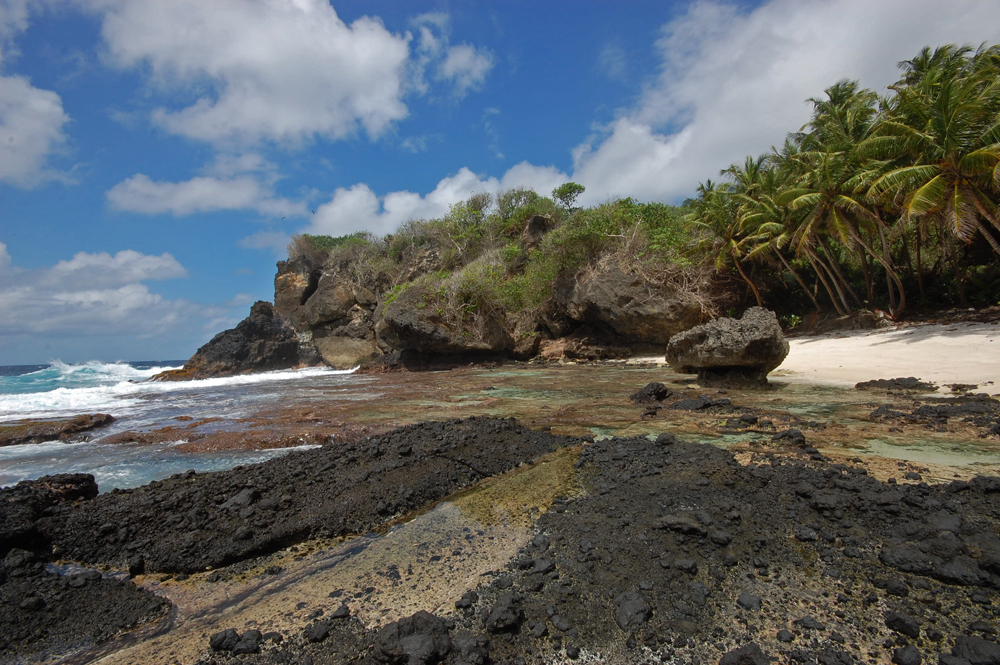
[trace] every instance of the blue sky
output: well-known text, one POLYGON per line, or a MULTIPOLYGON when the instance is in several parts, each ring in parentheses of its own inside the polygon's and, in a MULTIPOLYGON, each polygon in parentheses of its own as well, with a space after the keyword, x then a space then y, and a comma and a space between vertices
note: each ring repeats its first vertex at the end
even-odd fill
POLYGON ((938 0, 770 0, 763 2, 521 2, 485 3, 422 1, 234 0, 0 0, 0 365, 62 361, 185 358, 215 333, 240 321, 254 300, 271 298, 274 267, 292 233, 389 232, 406 219, 436 217, 473 192, 528 185, 543 193, 570 179, 585 185, 584 205, 622 196, 673 202, 691 195, 698 183, 746 155, 763 153, 808 119, 807 99, 843 77, 880 90, 897 78, 896 64, 928 44, 1000 42, 1000 3, 951 0, 945 13, 938 0))

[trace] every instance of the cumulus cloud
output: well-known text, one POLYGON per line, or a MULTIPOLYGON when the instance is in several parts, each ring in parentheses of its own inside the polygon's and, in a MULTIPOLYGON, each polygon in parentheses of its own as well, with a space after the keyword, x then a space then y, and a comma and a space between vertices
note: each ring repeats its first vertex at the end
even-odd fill
POLYGON ((456 46, 450 45, 450 19, 447 13, 427 13, 415 17, 412 21, 416 31, 415 57, 411 69, 411 86, 423 94, 430 90, 426 80, 427 70, 433 70, 434 79, 452 84, 452 97, 462 98, 472 91, 480 90, 495 63, 495 58, 489 49, 464 43, 456 46))
POLYGON ((446 56, 440 66, 438 72, 438 78, 452 82, 454 87, 454 95, 458 97, 464 97, 469 91, 481 89, 487 75, 494 65, 492 54, 487 49, 477 48, 467 43, 449 48, 446 56))
POLYGON ((206 2, 199 0, 80 0, 102 14, 102 36, 107 49, 106 61, 122 69, 147 68, 155 85, 167 90, 203 91, 195 102, 181 108, 164 106, 155 111, 153 120, 170 132, 217 145, 248 145, 263 141, 296 144, 319 137, 337 139, 356 134, 361 129, 376 138, 391 124, 408 115, 402 99, 409 54, 408 36, 391 34, 378 19, 365 17, 346 25, 327 0, 294 0, 206 2))
POLYGON ((574 179, 588 188, 581 201, 589 204, 611 195, 667 200, 693 194, 698 182, 715 176, 729 164, 766 151, 809 120, 810 107, 804 102, 842 78, 859 79, 862 85, 880 90, 898 78, 897 62, 914 57, 922 46, 1000 40, 1000 4, 965 0, 954 0, 944 13, 936 0, 772 0, 748 12, 735 4, 701 0, 663 28, 657 47, 662 57, 661 75, 637 104, 574 150, 574 179))
MULTIPOLYGON (((0 181, 22 188, 30 188, 59 175, 47 166, 50 156, 65 144, 64 125, 70 120, 63 108, 61 98, 57 93, 32 86, 29 79, 21 76, 0 76, 0 181)), ((28 28, 28 0, 10 0, 0 5, 0 68, 4 63, 4 57, 16 52, 14 38, 28 28)))
POLYGON ((70 288, 80 284, 86 284, 90 289, 119 286, 150 280, 160 280, 186 277, 189 273, 170 253, 164 253, 158 256, 143 254, 133 250, 123 250, 113 255, 106 252, 98 253, 78 252, 72 259, 60 261, 42 275, 41 282, 48 286, 57 286, 63 288, 70 288))
POLYGON ((137 174, 119 183, 105 194, 112 207, 119 210, 150 215, 168 213, 178 216, 225 210, 253 210, 268 217, 305 216, 305 204, 278 197, 274 191, 274 185, 280 179, 275 166, 255 153, 236 155, 221 155, 205 170, 206 175, 179 182, 154 181, 144 174, 137 174))
POLYGON ((304 208, 303 204, 273 197, 273 192, 251 175, 223 179, 209 176, 197 177, 180 182, 154 181, 144 174, 137 174, 116 185, 106 193, 108 201, 118 210, 148 214, 170 213, 176 216, 224 210, 254 210, 264 215, 271 216, 302 215, 304 208))
POLYGON ((51 267, 29 270, 13 267, 5 246, 0 242, 0 271, 5 273, 0 289, 0 308, 5 314, 0 320, 0 335, 15 335, 47 333, 73 335, 107 335, 112 334, 157 335, 176 330, 183 323, 206 315, 202 307, 184 300, 171 300, 150 291, 145 281, 185 277, 188 273, 171 254, 147 255, 131 250, 121 251, 115 254, 82 252, 51 267))
POLYGON ((467 168, 460 169, 456 174, 443 178, 432 191, 424 195, 407 191, 393 192, 380 197, 366 184, 357 184, 348 188, 338 188, 330 201, 320 206, 306 232, 319 234, 342 235, 358 231, 367 231, 377 234, 392 233, 400 224, 413 219, 427 219, 439 217, 447 213, 451 205, 468 198, 471 194, 486 192, 493 193, 516 187, 529 187, 545 194, 557 186, 567 181, 567 176, 554 167, 539 167, 523 162, 508 170, 502 178, 480 177, 467 168))

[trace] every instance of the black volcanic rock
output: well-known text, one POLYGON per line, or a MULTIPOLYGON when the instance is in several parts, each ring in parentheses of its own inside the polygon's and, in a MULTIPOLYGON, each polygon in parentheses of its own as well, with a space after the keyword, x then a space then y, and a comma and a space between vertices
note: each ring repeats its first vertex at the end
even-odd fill
POLYGON ((272 305, 265 301, 258 301, 252 307, 249 315, 234 328, 220 333, 202 347, 187 361, 182 369, 163 372, 157 375, 153 380, 186 380, 292 368, 300 363, 298 337, 288 322, 277 316, 272 305))

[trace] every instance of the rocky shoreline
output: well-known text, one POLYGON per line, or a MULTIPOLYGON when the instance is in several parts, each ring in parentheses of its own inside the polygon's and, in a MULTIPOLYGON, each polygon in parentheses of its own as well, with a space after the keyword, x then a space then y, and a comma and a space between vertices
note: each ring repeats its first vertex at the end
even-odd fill
POLYGON ((1000 646, 994 644, 1000 612, 1000 479, 987 477, 928 486, 914 470, 888 483, 875 480, 860 463, 834 464, 812 449, 786 445, 757 452, 739 463, 731 453, 711 445, 681 442, 669 435, 589 441, 529 430, 512 420, 473 418, 405 427, 349 444, 296 453, 252 467, 211 474, 185 474, 138 489, 98 496, 86 477, 48 478, 2 490, 0 617, 3 662, 87 648, 120 631, 163 615, 164 600, 102 571, 129 568, 132 574, 169 573, 180 579, 209 567, 224 571, 307 539, 361 533, 445 497, 448 493, 570 445, 584 446, 577 465, 582 492, 559 499, 534 523, 535 537, 508 565, 464 596, 450 612, 418 615, 382 626, 369 626, 351 613, 351 598, 330 600, 342 608, 267 639, 242 625, 219 627, 234 631, 204 643, 204 663, 412 662, 416 663, 553 662, 576 659, 621 662, 765 662, 768 656, 787 662, 913 664, 940 658, 945 665, 1000 662, 1000 646), (88 601, 102 608, 100 631, 75 614, 88 601), (90 566, 62 576, 44 566, 60 557, 90 566))

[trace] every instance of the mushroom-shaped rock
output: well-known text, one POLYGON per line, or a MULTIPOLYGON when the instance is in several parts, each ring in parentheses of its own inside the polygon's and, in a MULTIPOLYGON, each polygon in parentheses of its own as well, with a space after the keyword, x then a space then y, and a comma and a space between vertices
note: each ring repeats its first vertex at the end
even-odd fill
POLYGON ((774 313, 758 306, 747 310, 740 320, 724 317, 672 336, 667 346, 666 359, 674 370, 684 373, 697 373, 701 385, 757 385, 766 384, 768 373, 779 366, 788 353, 789 348, 774 313))

